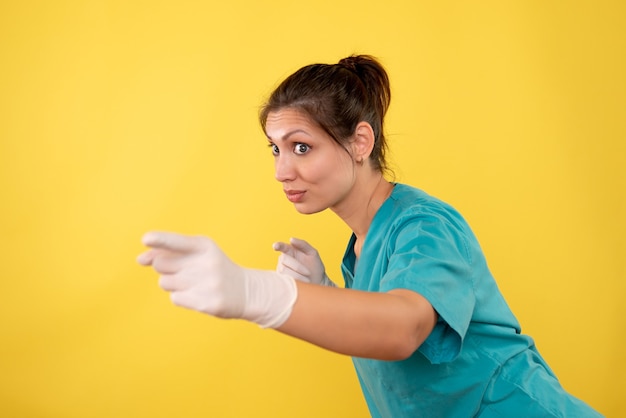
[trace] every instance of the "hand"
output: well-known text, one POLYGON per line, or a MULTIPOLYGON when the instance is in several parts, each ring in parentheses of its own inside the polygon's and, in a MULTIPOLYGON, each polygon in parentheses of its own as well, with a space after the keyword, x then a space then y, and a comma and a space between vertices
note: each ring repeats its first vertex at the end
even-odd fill
POLYGON ((302 239, 290 238, 290 244, 279 242, 273 244, 274 250, 281 252, 278 261, 276 272, 288 275, 300 281, 316 284, 336 287, 336 285, 330 280, 326 274, 324 265, 316 249, 302 239))
POLYGON ((231 261, 211 239, 203 237, 194 237, 162 232, 150 232, 143 237, 143 243, 151 249, 139 256, 137 260, 141 265, 153 267, 160 275, 159 284, 164 290, 168 291, 174 304, 222 318, 241 318, 255 322, 264 327, 279 327, 289 316, 297 295, 297 289, 292 278, 273 272, 242 268, 231 261))

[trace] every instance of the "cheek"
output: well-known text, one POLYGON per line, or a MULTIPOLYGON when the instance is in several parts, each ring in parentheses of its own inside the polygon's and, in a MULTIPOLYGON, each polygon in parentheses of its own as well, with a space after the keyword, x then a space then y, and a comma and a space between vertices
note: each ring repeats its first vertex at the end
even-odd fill
POLYGON ((327 187, 329 183, 339 185, 347 182, 349 183, 353 182, 355 174, 354 165, 350 155, 343 149, 326 150, 317 154, 313 158, 306 158, 299 161, 293 168, 298 179, 311 185, 317 185, 327 187))
POLYGON ((355 174, 355 169, 354 164, 350 156, 347 153, 343 152, 336 156, 335 160, 332 164, 335 175, 338 179, 344 179, 351 182, 354 180, 355 174))
POLYGON ((316 179, 316 185, 320 188, 319 192, 328 197, 340 195, 344 195, 348 189, 350 189, 354 183, 355 175, 353 168, 349 160, 341 158, 337 158, 335 159, 329 159, 325 162, 324 166, 320 166, 317 171, 318 175, 316 179))
POLYGON ((353 168, 350 159, 335 155, 335 156, 319 160, 316 164, 311 164, 306 171, 301 172, 302 178, 307 177, 311 183, 329 183, 338 185, 352 180, 354 176, 353 168))

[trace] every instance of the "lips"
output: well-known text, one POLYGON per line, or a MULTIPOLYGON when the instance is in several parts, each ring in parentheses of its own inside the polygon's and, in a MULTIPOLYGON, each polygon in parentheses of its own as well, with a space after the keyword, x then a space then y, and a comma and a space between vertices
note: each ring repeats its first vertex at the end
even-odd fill
POLYGON ((306 192, 301 190, 284 190, 288 200, 293 203, 295 203, 300 202, 303 198, 306 192))

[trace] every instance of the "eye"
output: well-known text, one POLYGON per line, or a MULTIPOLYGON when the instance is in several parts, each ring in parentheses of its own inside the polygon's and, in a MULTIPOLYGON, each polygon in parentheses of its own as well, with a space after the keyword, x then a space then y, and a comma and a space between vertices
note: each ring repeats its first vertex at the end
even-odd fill
POLYGON ((278 146, 272 143, 271 143, 267 146, 269 146, 273 155, 276 156, 280 153, 279 152, 278 146))
POLYGON ((306 144, 301 143, 297 143, 294 148, 294 153, 301 155, 306 153, 310 150, 310 146, 309 146, 306 144))

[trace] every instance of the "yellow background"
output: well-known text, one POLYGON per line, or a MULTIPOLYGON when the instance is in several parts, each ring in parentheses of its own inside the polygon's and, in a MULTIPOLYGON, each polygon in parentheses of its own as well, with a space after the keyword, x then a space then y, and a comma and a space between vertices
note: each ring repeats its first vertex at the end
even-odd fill
POLYGON ((621 1, 483 1, 241 1, 3 1, 0 5, 0 237, 1 274, 0 417, 368 417, 350 359, 241 321, 223 321, 174 307, 158 287, 154 273, 135 264, 135 256, 143 250, 139 240, 146 230, 159 229, 212 236, 236 262, 251 267, 274 268, 273 240, 303 237, 319 248, 331 276, 340 282, 339 263, 349 232, 330 212, 306 217, 296 213, 273 178, 272 158, 256 120, 258 106, 279 81, 304 64, 335 61, 353 52, 377 55, 390 71, 393 96, 387 127, 396 179, 422 188, 454 204, 474 227, 505 297, 567 389, 608 416, 626 415, 623 393, 625 293, 626 91, 624 7, 621 1))

